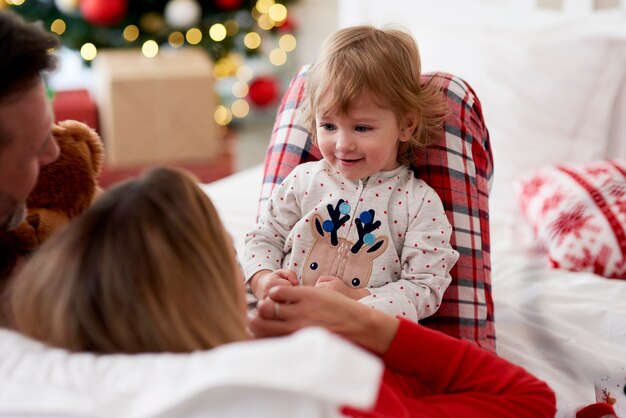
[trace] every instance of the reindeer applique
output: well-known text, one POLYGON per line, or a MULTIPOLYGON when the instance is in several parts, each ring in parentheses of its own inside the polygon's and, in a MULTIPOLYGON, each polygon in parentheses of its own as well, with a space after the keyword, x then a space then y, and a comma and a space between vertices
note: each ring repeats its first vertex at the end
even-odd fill
POLYGON ((368 284, 372 271, 373 260, 385 251, 388 244, 388 237, 375 238, 372 232, 378 228, 381 224, 380 220, 374 221, 375 211, 371 209, 363 212, 354 221, 358 234, 358 242, 351 242, 344 238, 338 238, 337 232, 350 218, 350 205, 341 198, 334 208, 330 203, 326 206, 331 219, 323 221, 321 216, 316 214, 312 217, 310 222, 311 232, 315 239, 315 243, 308 253, 302 273, 302 284, 310 286, 314 286, 320 276, 334 276, 340 278, 350 287, 361 288, 368 284))

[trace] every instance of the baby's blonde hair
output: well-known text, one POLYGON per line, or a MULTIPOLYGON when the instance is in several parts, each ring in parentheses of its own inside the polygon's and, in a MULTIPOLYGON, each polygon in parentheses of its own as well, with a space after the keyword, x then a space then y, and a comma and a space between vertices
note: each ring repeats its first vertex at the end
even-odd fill
POLYGON ((318 56, 308 70, 305 85, 305 93, 307 97, 303 110, 305 122, 315 141, 316 124, 315 115, 316 111, 325 112, 336 108, 342 113, 348 113, 351 105, 363 92, 369 92, 379 100, 379 106, 391 109, 395 114, 399 122, 403 116, 411 115, 416 118, 417 125, 409 141, 400 143, 397 160, 404 165, 410 162, 416 149, 427 146, 439 138, 447 110, 443 95, 433 78, 425 84, 420 83, 421 71, 420 58, 416 42, 408 32, 397 28, 378 29, 372 26, 367 25, 346 28, 336 32, 325 41, 318 56))

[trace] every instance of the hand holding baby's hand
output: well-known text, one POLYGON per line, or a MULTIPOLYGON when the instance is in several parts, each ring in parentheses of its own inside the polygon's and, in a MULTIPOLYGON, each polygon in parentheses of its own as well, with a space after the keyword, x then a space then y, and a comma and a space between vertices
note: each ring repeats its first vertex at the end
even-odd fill
POLYGON ((332 276, 320 276, 314 287, 324 288, 336 291, 352 299, 358 300, 371 294, 367 289, 363 288, 354 288, 347 285, 340 279, 336 277, 332 276))
POLYGON ((275 271, 265 270, 256 273, 250 281, 251 289, 259 301, 267 297, 269 291, 272 287, 279 286, 298 286, 299 282, 296 274, 292 270, 286 269, 280 269, 275 271))

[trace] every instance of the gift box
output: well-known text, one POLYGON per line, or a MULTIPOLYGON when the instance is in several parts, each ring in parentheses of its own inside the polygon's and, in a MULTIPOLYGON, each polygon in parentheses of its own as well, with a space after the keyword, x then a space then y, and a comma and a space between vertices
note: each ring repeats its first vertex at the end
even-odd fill
POLYGON ((53 108, 56 122, 66 120, 76 120, 84 123, 93 129, 99 132, 98 113, 97 107, 95 102, 87 90, 81 89, 73 90, 58 91, 54 93, 53 102, 53 108))
POLYGON ((97 81, 96 100, 99 108, 101 133, 105 146, 108 167, 120 167, 168 163, 179 161, 191 162, 211 159, 223 152, 223 142, 217 137, 214 119, 215 103, 215 93, 213 87, 212 64, 206 52, 195 48, 185 48, 178 50, 165 50, 153 58, 146 57, 137 49, 100 51, 93 65, 97 81))

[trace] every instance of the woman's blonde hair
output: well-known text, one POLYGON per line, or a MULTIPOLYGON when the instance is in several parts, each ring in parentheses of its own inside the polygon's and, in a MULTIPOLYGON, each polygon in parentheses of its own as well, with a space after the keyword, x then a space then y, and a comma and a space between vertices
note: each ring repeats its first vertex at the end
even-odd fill
POLYGON ((174 169, 156 168, 136 179, 124 183, 104 193, 94 204, 58 235, 46 242, 26 265, 9 288, 9 321, 16 330, 51 345, 71 350, 105 353, 184 352, 210 348, 229 342, 246 339, 244 295, 232 245, 212 203, 190 176, 174 169))
POLYGON ((444 98, 434 77, 427 83, 421 85, 421 62, 416 42, 408 32, 396 28, 379 29, 368 25, 351 27, 337 31, 324 42, 318 56, 308 70, 305 85, 306 102, 303 109, 305 122, 315 140, 316 124, 315 113, 336 109, 342 113, 348 113, 351 105, 365 90, 381 101, 377 105, 393 110, 398 120, 407 115, 416 117, 417 124, 410 141, 400 143, 398 154, 398 161, 403 164, 410 162, 416 149, 429 145, 441 137, 441 130, 447 111, 444 98))

